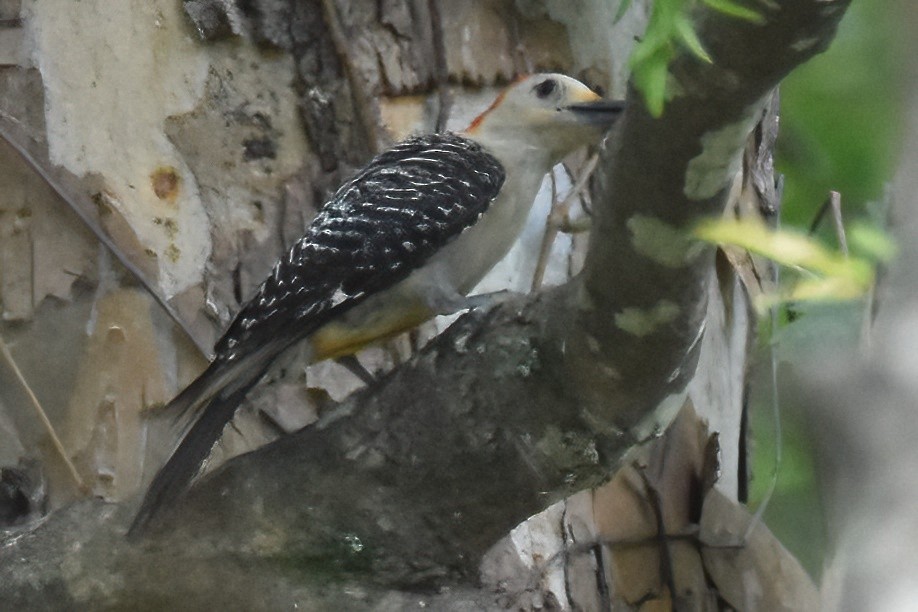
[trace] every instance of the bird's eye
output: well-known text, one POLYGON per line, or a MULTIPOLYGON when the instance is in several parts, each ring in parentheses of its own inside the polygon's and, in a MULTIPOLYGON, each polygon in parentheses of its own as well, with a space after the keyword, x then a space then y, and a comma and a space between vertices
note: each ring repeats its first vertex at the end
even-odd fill
POLYGON ((558 84, 556 80, 552 79, 548 79, 538 84, 533 87, 533 90, 538 98, 543 99, 552 94, 557 88, 558 84))

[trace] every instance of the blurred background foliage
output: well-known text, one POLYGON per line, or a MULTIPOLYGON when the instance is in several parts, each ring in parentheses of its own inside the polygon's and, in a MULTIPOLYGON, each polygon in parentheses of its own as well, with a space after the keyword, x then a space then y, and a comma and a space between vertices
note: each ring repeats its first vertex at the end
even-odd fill
MULTIPOLYGON (((900 143, 903 109, 905 48, 906 22, 897 15, 895 4, 872 0, 854 1, 830 49, 795 71, 781 84, 782 112, 776 164, 785 181, 781 224, 807 230, 831 189, 840 192, 845 223, 868 218, 881 224, 885 217, 883 202, 886 187, 895 169, 900 143)), ((816 463, 808 431, 819 424, 807 423, 807 415, 788 397, 780 397, 782 458, 774 494, 764 514, 765 522, 817 580, 821 575, 826 546, 826 531, 815 472, 816 463)), ((845 351, 857 350, 867 303, 863 301, 844 303, 815 303, 791 305, 779 314, 774 330, 768 320, 760 338, 776 347, 778 389, 791 373, 805 370, 807 360, 831 347, 845 351)), ((771 483, 776 453, 776 431, 772 408, 771 356, 768 345, 761 348, 750 398, 750 423, 752 439, 752 476, 750 503, 755 506, 762 502, 771 483)), ((826 217, 818 232, 824 244, 837 245, 832 221, 826 217)))
POLYGON ((892 6, 879 0, 855 1, 842 22, 836 39, 828 51, 795 70, 782 84, 781 136, 778 142, 777 168, 786 177, 782 216, 784 223, 807 228, 830 189, 841 192, 847 220, 863 214, 867 203, 879 199, 893 170, 899 145, 903 93, 899 67, 903 63, 905 27, 892 6))

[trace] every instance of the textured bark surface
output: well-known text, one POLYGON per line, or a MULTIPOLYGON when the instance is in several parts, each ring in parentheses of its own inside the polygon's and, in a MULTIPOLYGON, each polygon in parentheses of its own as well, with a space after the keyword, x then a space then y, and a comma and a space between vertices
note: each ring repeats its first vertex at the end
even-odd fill
MULTIPOLYGON (((164 519, 144 546, 130 546, 120 537, 132 508, 89 501, 63 509, 38 526, 7 541, 0 551, 0 599, 24 605, 42 596, 60 606, 119 606, 142 600, 161 606, 227 605, 270 610, 282 606, 400 609, 422 597, 431 607, 493 606, 508 602, 474 588, 485 551, 522 520, 570 494, 603 483, 635 445, 660 433, 680 408, 699 353, 714 271, 714 251, 686 240, 681 233, 698 218, 722 211, 752 127, 759 119, 765 96, 789 70, 829 44, 847 1, 787 0, 768 9, 764 25, 753 25, 705 11, 699 14, 700 34, 715 61, 714 67, 683 56, 671 69, 679 90, 660 119, 650 118, 636 95, 601 159, 593 229, 584 273, 565 286, 464 317, 415 358, 304 430, 230 462, 205 479, 164 519), (447 594, 416 596, 410 590, 435 591, 446 588, 447 594)), ((433 71, 415 66, 432 43, 427 3, 309 2, 186 3, 196 26, 205 36, 242 35, 289 52, 294 59, 302 122, 318 157, 312 170, 314 202, 345 166, 360 164, 384 138, 377 131, 376 94, 420 88, 434 79, 433 71), (382 45, 397 64, 349 62, 341 43, 382 45), (417 48, 402 41, 406 22, 417 24, 417 48)), ((452 78, 489 81, 515 71, 516 42, 539 38, 520 14, 518 31, 490 30, 484 17, 475 26, 502 40, 490 65, 476 74, 448 45, 446 58, 452 78)), ((264 138, 251 151, 269 151, 264 138)))

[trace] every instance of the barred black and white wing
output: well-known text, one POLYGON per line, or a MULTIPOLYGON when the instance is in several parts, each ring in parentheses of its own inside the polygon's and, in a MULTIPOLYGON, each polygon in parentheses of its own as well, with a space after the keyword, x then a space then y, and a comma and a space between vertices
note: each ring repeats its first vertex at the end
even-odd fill
POLYGON ((246 394, 281 352, 369 297, 396 285, 477 221, 497 195, 506 176, 500 163, 476 142, 450 133, 415 136, 382 153, 337 192, 321 210, 306 233, 275 266, 252 300, 245 305, 216 346, 216 358, 209 368, 171 402, 170 409, 188 411, 208 402, 205 409, 151 485, 130 530, 136 534, 159 509, 175 500, 191 481, 246 394))
POLYGON ((353 179, 341 187, 317 216, 307 232, 277 265, 252 300, 242 309, 216 348, 217 358, 231 361, 255 352, 266 342, 273 342, 279 335, 304 337, 323 323, 370 295, 395 285, 470 226, 474 224, 496 196, 504 180, 504 172, 498 161, 473 141, 448 133, 414 137, 379 155, 353 179))

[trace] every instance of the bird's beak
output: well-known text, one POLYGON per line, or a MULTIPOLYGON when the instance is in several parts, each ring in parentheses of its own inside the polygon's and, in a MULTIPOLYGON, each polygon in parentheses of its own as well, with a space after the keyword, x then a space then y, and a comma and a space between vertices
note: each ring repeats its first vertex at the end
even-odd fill
POLYGON ((624 101, 616 100, 597 99, 595 100, 575 103, 564 107, 568 110, 571 111, 578 120, 588 124, 600 126, 610 126, 616 121, 623 111, 625 105, 624 101))

